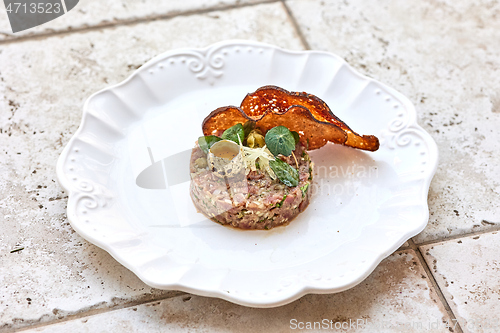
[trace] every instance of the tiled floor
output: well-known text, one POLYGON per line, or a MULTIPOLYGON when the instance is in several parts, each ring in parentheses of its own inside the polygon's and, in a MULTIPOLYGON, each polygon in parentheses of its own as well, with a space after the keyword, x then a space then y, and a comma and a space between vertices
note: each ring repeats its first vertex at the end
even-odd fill
POLYGON ((195 1, 113 1, 82 0, 73 11, 47 24, 18 35, 2 33, 10 29, 3 5, 0 14, 0 215, 0 333, 21 330, 51 332, 83 332, 246 331, 286 332, 296 330, 309 322, 358 323, 340 329, 322 326, 323 330, 358 332, 500 332, 500 238, 500 142, 500 4, 489 1, 389 1, 369 2, 357 0, 338 2, 303 0, 271 1, 195 1), (69 225, 65 213, 67 196, 55 180, 54 165, 63 147, 78 127, 83 102, 91 93, 122 80, 147 60, 164 51, 181 47, 199 47, 230 38, 258 40, 294 50, 309 49, 325 50, 338 54, 361 72, 398 89, 416 104, 419 123, 431 134, 439 146, 440 163, 429 192, 430 219, 427 228, 382 262, 369 278, 350 290, 335 295, 308 295, 288 305, 272 309, 250 309, 219 300, 150 288, 102 250, 81 238, 69 225))

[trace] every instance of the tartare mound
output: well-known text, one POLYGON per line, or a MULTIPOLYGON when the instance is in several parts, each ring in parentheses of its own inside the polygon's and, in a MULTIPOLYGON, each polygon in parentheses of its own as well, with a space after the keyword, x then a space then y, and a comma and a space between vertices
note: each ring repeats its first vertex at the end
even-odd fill
MULTIPOLYGON (((305 148, 302 143, 298 142, 293 152, 298 162, 299 182, 297 186, 291 187, 284 184, 277 179, 272 179, 268 173, 259 169, 231 177, 220 177, 210 170, 207 163, 207 154, 196 144, 192 151, 190 163, 191 181, 190 193, 196 208, 214 221, 221 224, 243 229, 268 229, 287 224, 307 207, 310 199, 313 165, 305 148)), ((278 156, 281 160, 294 167, 298 165, 293 157, 278 156)))

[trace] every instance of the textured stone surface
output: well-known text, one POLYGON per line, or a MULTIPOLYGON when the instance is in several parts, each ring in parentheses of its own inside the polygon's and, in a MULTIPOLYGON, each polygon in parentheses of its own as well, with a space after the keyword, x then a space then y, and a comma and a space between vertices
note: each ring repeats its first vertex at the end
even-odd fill
MULTIPOLYGON (((158 302, 153 302, 41 328, 30 332, 110 332, 119 327, 121 331, 134 332, 172 332, 196 330, 206 332, 287 332, 307 327, 307 322, 319 322, 325 331, 350 332, 450 332, 444 325, 451 322, 430 284, 429 279, 412 250, 394 254, 385 260, 364 282, 350 290, 338 294, 328 295, 308 295, 290 304, 281 307, 269 309, 259 309, 242 307, 225 301, 189 295, 185 295, 158 302), (335 323, 345 328, 335 329, 335 323)), ((318 324, 315 331, 320 331, 318 324)))
POLYGON ((432 136, 438 144, 440 155, 440 162, 437 173, 432 182, 429 195, 430 215, 429 226, 414 240, 421 242, 448 236, 500 226, 500 159, 500 134, 498 130, 500 123, 500 44, 492 41, 500 40, 500 3, 491 1, 393 1, 369 2, 358 0, 339 2, 294 0, 287 2, 311 49, 326 50, 340 55, 358 70, 395 88, 410 98, 417 108, 418 121, 432 136))
POLYGON ((112 84, 120 82, 147 60, 164 51, 181 47, 202 47, 223 39, 236 38, 249 38, 300 50, 301 44, 281 4, 270 4, 128 26, 98 31, 91 31, 0 45, 0 133, 0 221, 2 228, 0 235, 0 330, 51 320, 89 309, 106 307, 171 295, 148 287, 103 251, 84 240, 73 231, 66 218, 66 195, 56 182, 55 163, 62 149, 77 128, 80 121, 83 102, 90 94, 112 84), (22 251, 9 253, 22 246, 22 251))
POLYGON ((78 127, 83 103, 91 93, 121 81, 147 60, 161 52, 181 47, 202 47, 228 38, 248 38, 298 50, 304 47, 282 3, 256 4, 267 0, 194 0, 105 2, 94 0, 83 0, 72 12, 43 26, 21 33, 21 37, 37 33, 65 32, 53 36, 17 40, 1 31, 10 30, 4 8, 0 7, 0 208, 0 333, 35 325, 31 331, 56 332, 107 332, 116 330, 136 332, 195 331, 291 331, 290 321, 315 322, 325 319, 340 323, 361 319, 360 327, 331 331, 368 332, 449 332, 446 323, 454 327, 453 314, 466 332, 500 332, 499 260, 499 232, 489 232, 500 227, 500 133, 500 43, 500 4, 495 1, 389 1, 369 2, 358 0, 337 1, 285 0, 310 49, 331 51, 343 57, 358 70, 399 90, 416 105, 419 123, 435 138, 440 150, 440 164, 429 193, 430 219, 428 227, 413 240, 417 243, 426 242, 422 249, 426 263, 405 243, 402 250, 383 261, 370 277, 354 288, 335 295, 308 295, 286 306, 272 309, 255 309, 238 306, 225 301, 150 288, 106 253, 77 235, 66 220, 66 195, 56 182, 54 166, 61 150, 78 127), (422 265, 428 265, 441 289, 434 289, 432 280, 422 265), (469 237, 456 238, 477 231, 487 232, 469 237), (151 19, 182 14, 170 19, 151 19), (454 313, 444 311, 446 302, 454 313), (439 242, 450 235, 455 239, 439 242), (79 32, 70 31, 90 27, 79 32))
POLYGON ((500 241, 500 232, 492 232, 431 245, 423 246, 424 257, 431 268, 441 289, 465 332, 500 332, 500 249, 498 245, 500 241))
POLYGON ((128 21, 153 19, 159 17, 171 16, 210 9, 224 8, 244 4, 252 4, 266 1, 260 0, 172 0, 164 1, 160 0, 138 1, 131 0, 117 1, 81 0, 76 7, 63 16, 39 26, 14 34, 13 35, 3 3, 0 6, 0 40, 14 39, 23 36, 38 34, 44 34, 54 32, 119 23, 128 21))

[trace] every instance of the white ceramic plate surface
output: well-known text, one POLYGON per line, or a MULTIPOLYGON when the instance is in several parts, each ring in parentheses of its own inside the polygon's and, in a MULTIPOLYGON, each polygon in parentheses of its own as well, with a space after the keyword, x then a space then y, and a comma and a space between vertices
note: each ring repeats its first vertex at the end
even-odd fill
POLYGON ((58 179, 68 193, 68 220, 80 235, 108 252, 147 284, 156 288, 181 290, 200 295, 222 298, 243 305, 258 307, 271 307, 286 304, 308 293, 336 293, 352 287, 368 276, 379 263, 411 237, 423 230, 428 220, 427 196, 429 185, 437 166, 437 150, 435 142, 416 122, 415 108, 405 96, 379 82, 359 74, 340 58, 325 52, 284 50, 271 45, 247 41, 227 41, 201 49, 174 50, 155 57, 122 83, 95 93, 85 103, 81 125, 60 156, 57 167, 58 179), (243 231, 221 226, 197 214, 188 193, 187 164, 186 158, 201 132, 201 122, 208 113, 220 106, 239 104, 245 95, 264 85, 276 85, 291 91, 306 91, 323 99, 338 117, 358 133, 377 135, 381 141, 381 148, 373 153, 331 144, 310 153, 316 167, 312 199, 309 207, 287 226, 267 231, 243 231), (158 183, 165 189, 150 189, 137 186, 137 177, 147 168, 159 171, 158 183), (165 167, 175 164, 180 174, 172 176, 165 167))

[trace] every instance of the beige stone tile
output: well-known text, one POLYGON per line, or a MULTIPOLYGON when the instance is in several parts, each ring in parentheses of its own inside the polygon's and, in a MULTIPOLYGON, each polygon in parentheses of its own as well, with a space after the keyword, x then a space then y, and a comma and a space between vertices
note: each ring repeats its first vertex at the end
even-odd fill
POLYGON ((417 243, 466 232, 488 229, 500 225, 500 156, 497 152, 500 148, 500 71, 500 44, 491 42, 500 39, 500 3, 483 0, 472 2, 463 0, 444 3, 440 1, 393 1, 369 2, 358 0, 340 2, 291 0, 286 2, 311 48, 330 51, 342 57, 361 72, 390 85, 409 97, 416 106, 419 123, 428 131, 438 144, 440 157, 437 173, 432 182, 429 194, 430 218, 427 228, 414 239, 417 243))
POLYGON ((423 246, 424 257, 433 273, 450 306, 465 332, 500 332, 500 246, 500 232, 492 232, 435 244, 423 246))
POLYGON ((64 15, 54 20, 37 27, 13 34, 9 23, 7 14, 3 5, 0 5, 0 40, 12 39, 17 37, 59 31, 71 30, 94 26, 119 23, 124 21, 141 20, 154 18, 164 16, 171 16, 184 13, 190 13, 194 11, 205 11, 211 9, 226 8, 224 7, 265 2, 261 0, 171 0, 165 1, 159 0, 137 1, 132 0, 114 1, 86 0, 80 0, 76 7, 64 15))
POLYGON ((450 321, 415 254, 412 250, 390 255, 364 282, 349 290, 338 294, 324 295, 308 295, 290 304, 280 307, 268 309, 260 309, 243 307, 221 300, 187 295, 70 321, 28 332, 109 332, 119 327, 121 331, 134 332, 175 332, 183 330, 210 332, 288 332, 296 330, 309 323, 320 322, 322 330, 317 324, 315 331, 358 332, 449 332, 444 323, 450 321), (345 326, 336 330, 335 324, 345 326))
POLYGON ((62 149, 79 125, 84 101, 90 94, 122 80, 143 63, 159 53, 181 47, 202 47, 223 39, 234 38, 247 38, 275 44, 292 49, 301 49, 301 44, 281 4, 271 4, 179 18, 116 28, 63 35, 0 45, 0 172, 0 330, 17 328, 40 322, 44 322, 89 309, 102 308, 165 296, 169 294, 148 287, 103 251, 84 240, 73 231, 66 218, 66 195, 56 182, 55 163, 62 149), (9 253, 18 246, 25 247, 21 252, 9 253))

